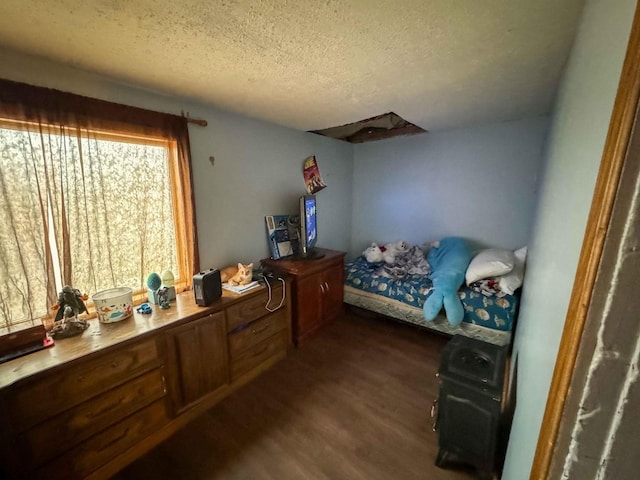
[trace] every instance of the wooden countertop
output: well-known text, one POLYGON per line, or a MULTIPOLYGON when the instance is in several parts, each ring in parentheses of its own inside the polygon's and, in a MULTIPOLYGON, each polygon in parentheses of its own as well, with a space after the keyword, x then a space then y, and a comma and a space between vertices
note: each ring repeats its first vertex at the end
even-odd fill
POLYGON ((18 381, 43 371, 56 368, 88 355, 128 341, 135 340, 172 325, 189 321, 220 310, 236 302, 264 291, 267 287, 261 286, 242 295, 235 294, 223 289, 222 297, 206 307, 196 305, 193 290, 178 294, 176 300, 172 301, 170 309, 162 310, 156 305, 152 305, 152 313, 148 315, 141 314, 134 310, 133 316, 123 321, 112 323, 100 323, 97 318, 89 320, 89 327, 81 334, 74 337, 55 340, 54 346, 0 364, 0 390, 18 381))

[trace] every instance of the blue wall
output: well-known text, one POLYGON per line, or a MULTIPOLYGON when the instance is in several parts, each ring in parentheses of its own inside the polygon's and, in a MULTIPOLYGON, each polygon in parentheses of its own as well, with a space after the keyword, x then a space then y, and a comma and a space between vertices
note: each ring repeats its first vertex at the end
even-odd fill
POLYGON ((193 117, 208 120, 208 127, 190 126, 190 131, 200 257, 202 268, 225 266, 229 264, 255 262, 269 255, 264 215, 294 213, 298 211, 298 197, 306 192, 302 174, 302 165, 305 158, 315 154, 327 188, 318 193, 318 216, 319 246, 343 250, 349 249, 351 221, 352 149, 351 144, 229 113, 201 104, 124 85, 104 77, 38 58, 0 49, 1 76, 5 78, 154 110, 179 114, 183 110, 193 117), (208 160, 215 156, 215 166, 208 160))
POLYGON ((562 332, 602 153, 636 2, 632 0, 594 0, 587 2, 570 59, 557 98, 545 163, 537 212, 534 223, 514 351, 518 358, 517 407, 503 476, 504 480, 528 480, 562 332))
POLYGON ((451 235, 464 236, 481 245, 505 247, 515 249, 527 244, 536 202, 538 177, 548 125, 548 117, 539 117, 462 129, 430 133, 356 145, 354 149, 354 173, 351 254, 358 254, 373 241, 383 243, 401 239, 417 244, 451 235))

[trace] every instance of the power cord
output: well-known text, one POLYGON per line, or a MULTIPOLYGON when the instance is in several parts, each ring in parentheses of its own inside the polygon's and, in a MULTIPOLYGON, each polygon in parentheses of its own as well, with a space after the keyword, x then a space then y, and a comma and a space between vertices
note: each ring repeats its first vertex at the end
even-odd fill
MULTIPOLYGON (((278 306, 273 309, 272 310, 269 306, 272 300, 272 290, 268 277, 263 274, 260 275, 264 280, 267 286, 268 290, 268 300, 265 306, 265 309, 270 312, 274 312, 283 306, 286 296, 286 285, 284 279, 280 277, 277 278, 282 284, 282 297, 280 302, 278 306)), ((269 277, 270 279, 274 277, 269 277)))

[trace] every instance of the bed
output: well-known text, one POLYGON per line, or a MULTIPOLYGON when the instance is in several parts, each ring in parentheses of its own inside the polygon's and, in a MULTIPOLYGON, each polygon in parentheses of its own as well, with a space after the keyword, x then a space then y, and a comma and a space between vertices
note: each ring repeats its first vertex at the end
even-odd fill
POLYGON ((428 274, 407 274, 399 278, 390 278, 380 275, 380 265, 368 262, 363 255, 345 264, 344 302, 350 305, 433 330, 450 335, 460 334, 498 345, 506 345, 510 343, 518 308, 518 292, 512 295, 502 293, 493 294, 470 288, 464 285, 458 290, 458 296, 462 302, 464 310, 464 317, 460 326, 452 327, 442 314, 432 322, 428 322, 424 319, 423 308, 424 302, 434 288, 428 274))

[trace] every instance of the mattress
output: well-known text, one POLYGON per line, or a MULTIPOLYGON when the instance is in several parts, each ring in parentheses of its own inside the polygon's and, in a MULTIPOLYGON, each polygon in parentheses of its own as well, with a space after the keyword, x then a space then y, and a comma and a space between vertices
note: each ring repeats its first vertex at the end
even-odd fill
POLYGON ((425 300, 433 290, 432 282, 427 275, 407 275, 400 279, 388 278, 376 274, 380 265, 368 263, 362 256, 345 265, 345 284, 344 289, 345 303, 451 335, 459 334, 500 345, 509 344, 517 312, 518 295, 505 295, 500 297, 493 295, 485 295, 462 285, 458 293, 464 308, 463 323, 453 328, 442 314, 432 322, 427 322, 423 316, 423 305, 425 300))

